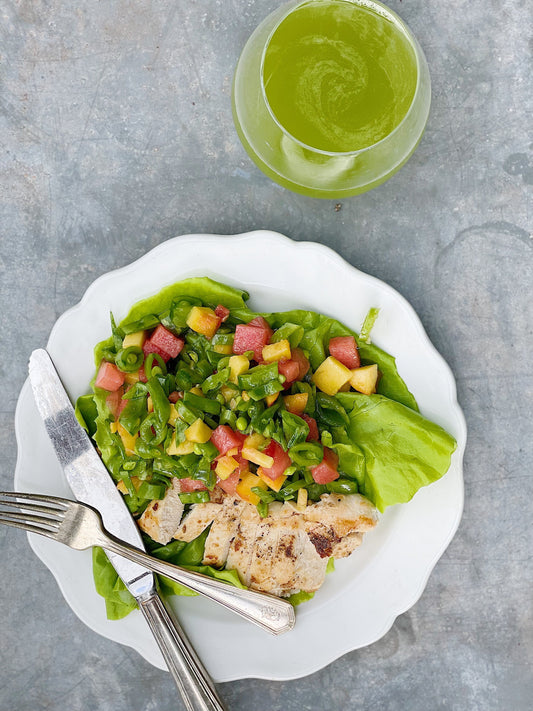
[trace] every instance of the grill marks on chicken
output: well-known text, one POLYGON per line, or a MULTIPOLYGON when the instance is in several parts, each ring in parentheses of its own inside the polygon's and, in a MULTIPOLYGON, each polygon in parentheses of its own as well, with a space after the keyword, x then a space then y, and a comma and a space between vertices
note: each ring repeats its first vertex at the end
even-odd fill
POLYGON ((345 496, 330 494, 301 511, 289 503, 274 502, 269 507, 269 514, 264 519, 260 517, 255 506, 228 496, 220 503, 195 504, 175 532, 174 538, 188 542, 197 537, 207 526, 212 525, 206 540, 203 563, 236 570, 243 583, 249 587, 280 596, 287 596, 299 591, 313 592, 323 584, 328 558, 332 555, 337 558, 348 556, 362 542, 362 534, 377 524, 377 511, 369 501, 358 495, 345 496))
POLYGON ((322 558, 309 538, 302 525, 302 513, 296 512, 290 504, 284 504, 280 511, 276 526, 279 530, 279 540, 271 575, 271 589, 266 591, 281 596, 290 595, 298 591, 315 592, 322 584, 325 576, 328 557, 322 558))
POLYGON ((375 526, 377 521, 375 508, 364 498, 358 495, 343 496, 331 494, 323 497, 319 502, 307 508, 305 516, 305 528, 307 533, 321 556, 331 556, 338 558, 347 557, 362 541, 362 534, 375 526), (354 520, 358 522, 354 529, 354 520))

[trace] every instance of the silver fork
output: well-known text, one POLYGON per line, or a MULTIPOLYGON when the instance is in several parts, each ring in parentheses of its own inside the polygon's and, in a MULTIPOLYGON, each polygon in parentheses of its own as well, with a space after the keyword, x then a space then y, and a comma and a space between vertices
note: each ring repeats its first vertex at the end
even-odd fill
POLYGON ((154 558, 109 534, 103 527, 99 513, 87 505, 59 497, 13 492, 0 492, 0 507, 7 507, 8 511, 0 509, 0 523, 22 529, 51 538, 77 550, 82 550, 96 546, 115 553, 142 565, 156 573, 163 575, 216 602, 275 635, 280 634, 293 628, 295 621, 294 609, 290 603, 274 596, 249 590, 243 590, 209 577, 154 558), (11 508, 22 508, 23 512, 12 511, 11 508))

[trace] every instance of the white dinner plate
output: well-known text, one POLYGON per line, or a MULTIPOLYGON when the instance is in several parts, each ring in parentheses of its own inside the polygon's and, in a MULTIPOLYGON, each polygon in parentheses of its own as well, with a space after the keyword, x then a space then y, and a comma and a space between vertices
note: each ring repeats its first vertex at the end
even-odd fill
MULTIPOLYGON (((303 307, 333 316, 358 332, 369 307, 379 307, 380 314, 372 333, 373 342, 396 357, 398 370, 418 402, 422 413, 449 431, 459 442, 448 472, 442 479, 419 491, 409 503, 389 508, 351 557, 336 562, 336 569, 311 601, 298 607, 295 630, 276 638, 200 597, 172 597, 172 604, 192 642, 214 680, 220 682, 250 677, 278 680, 295 678, 314 672, 349 651, 374 643, 388 631, 396 617, 410 608, 421 595, 433 567, 450 542, 461 519, 463 500, 462 460, 467 429, 456 399, 455 381, 449 367, 433 347, 412 307, 390 286, 353 268, 332 250, 316 243, 296 242, 274 232, 260 231, 235 236, 189 235, 170 239, 128 266, 102 276, 90 286, 80 303, 61 316, 52 330, 47 347, 73 401, 87 391, 94 372, 93 347, 109 335, 109 311, 119 322, 136 302, 185 277, 206 276, 249 291, 252 310, 276 311, 303 307)), ((103 599, 94 591, 90 551, 78 552, 42 537, 29 535, 30 546, 55 576, 66 601, 83 622, 105 637, 132 647, 151 663, 164 670, 165 663, 139 611, 135 611, 121 621, 107 621, 103 599)), ((15 490, 52 494, 73 498, 36 409, 27 381, 20 394, 15 418, 19 454, 15 476, 15 490)))

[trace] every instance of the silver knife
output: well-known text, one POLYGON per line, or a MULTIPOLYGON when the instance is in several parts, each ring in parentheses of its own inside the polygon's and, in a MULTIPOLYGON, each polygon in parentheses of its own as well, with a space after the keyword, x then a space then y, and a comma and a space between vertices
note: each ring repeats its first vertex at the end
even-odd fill
MULTIPOLYGON (((118 538, 142 550, 144 545, 138 528, 91 441, 76 419, 73 407, 47 351, 39 349, 32 353, 29 363, 29 377, 36 403, 57 456, 72 490, 77 499, 96 508, 101 514, 105 528, 118 538)), ((170 614, 156 590, 153 573, 146 568, 113 553, 107 554, 116 571, 138 603, 139 607, 148 623, 179 690, 188 711, 224 711, 224 707, 209 676, 177 621, 170 614)))

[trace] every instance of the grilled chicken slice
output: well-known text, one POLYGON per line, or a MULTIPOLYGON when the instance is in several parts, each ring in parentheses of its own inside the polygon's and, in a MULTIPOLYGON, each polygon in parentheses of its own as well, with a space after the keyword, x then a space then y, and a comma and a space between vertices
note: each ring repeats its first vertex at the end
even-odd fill
POLYGON ((213 521, 205 543, 203 564, 210 565, 216 567, 222 567, 226 562, 229 552, 230 546, 237 533, 241 516, 244 509, 247 505, 244 501, 228 497, 223 501, 222 509, 218 511, 213 521))
POLYGON ((347 495, 333 494, 324 494, 318 502, 306 507, 303 513, 306 521, 315 521, 323 524, 332 527, 336 535, 340 538, 356 530, 362 532, 368 531, 375 527, 378 519, 376 509, 369 500, 358 494, 347 495))
POLYGON ((255 506, 248 504, 243 509, 239 520, 236 533, 230 544, 226 561, 226 568, 237 570, 242 582, 249 587, 249 577, 248 573, 255 547, 255 541, 261 521, 260 517, 255 506))
POLYGON ((138 521, 138 526, 154 540, 163 545, 167 544, 172 538, 175 531, 178 526, 184 510, 184 506, 179 497, 180 489, 178 477, 171 480, 171 485, 167 490, 163 499, 151 501, 138 521))
POLYGON ((210 502, 208 503, 198 504, 194 505, 180 524, 178 519, 178 524, 173 532, 172 537, 185 542, 190 542, 196 538, 212 523, 215 518, 222 511, 222 504, 210 502))
POLYGON ((281 596, 287 596, 299 591, 314 592, 320 587, 324 580, 328 557, 333 556, 337 558, 348 556, 361 542, 363 533, 377 524, 377 512, 370 502, 358 495, 345 496, 329 494, 323 496, 319 502, 308 506, 302 512, 289 502, 275 502, 270 505, 268 516, 261 518, 255 506, 228 496, 220 503, 195 504, 174 533, 174 538, 189 542, 211 525, 206 541, 203 564, 236 570, 242 582, 251 588, 281 596))
POLYGON ((327 560, 320 557, 302 525, 303 521, 302 514, 298 512, 289 504, 285 503, 280 510, 275 525, 278 530, 278 540, 271 572, 270 581, 263 589, 279 596, 287 596, 299 591, 314 592, 321 586, 324 580, 327 560))
POLYGON ((273 520, 277 518, 283 505, 281 502, 273 502, 269 507, 269 515, 260 521, 255 541, 255 550, 246 575, 250 586, 258 590, 271 592, 275 589, 271 574, 276 559, 276 555, 281 528, 273 524, 273 520))
POLYGON ((302 545, 302 549, 295 562, 295 572, 294 577, 291 582, 291 587, 283 593, 284 597, 301 591, 310 592, 314 592, 318 590, 324 582, 328 560, 328 558, 321 558, 307 536, 303 532, 299 532, 299 538, 302 545))
POLYGON ((333 494, 327 494, 322 496, 320 501, 306 508, 303 513, 305 530, 320 556, 340 558, 348 556, 362 541, 361 534, 373 528, 377 522, 377 510, 368 500, 359 495, 346 496, 333 494))

